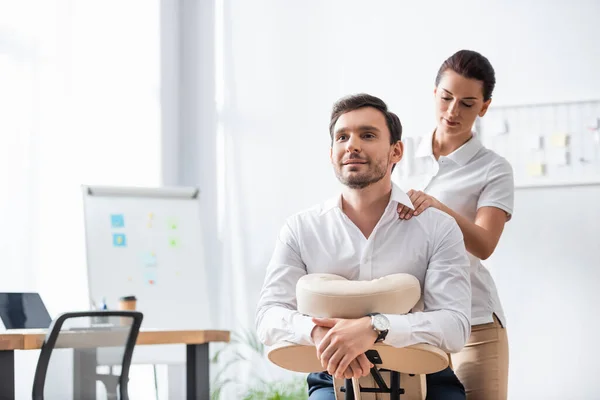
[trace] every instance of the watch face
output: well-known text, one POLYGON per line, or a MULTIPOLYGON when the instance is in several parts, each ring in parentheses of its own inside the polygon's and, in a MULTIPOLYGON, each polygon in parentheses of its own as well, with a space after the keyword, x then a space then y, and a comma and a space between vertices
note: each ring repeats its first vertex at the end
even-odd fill
POLYGON ((389 321, 385 316, 381 314, 378 314, 373 317, 373 327, 379 331, 384 331, 389 329, 389 321))

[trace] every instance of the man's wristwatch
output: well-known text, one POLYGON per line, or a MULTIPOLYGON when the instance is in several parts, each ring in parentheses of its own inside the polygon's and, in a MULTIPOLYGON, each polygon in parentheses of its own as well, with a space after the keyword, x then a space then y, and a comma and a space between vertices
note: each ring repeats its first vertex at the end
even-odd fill
POLYGON ((377 332, 378 336, 375 342, 376 343, 382 342, 386 337, 389 331, 390 323, 388 319, 385 315, 378 313, 371 313, 366 315, 371 317, 371 325, 373 329, 377 332))

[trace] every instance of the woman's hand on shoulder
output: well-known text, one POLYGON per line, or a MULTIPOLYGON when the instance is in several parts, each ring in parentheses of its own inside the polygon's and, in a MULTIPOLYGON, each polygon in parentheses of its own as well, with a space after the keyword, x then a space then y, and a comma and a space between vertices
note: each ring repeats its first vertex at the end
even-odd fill
POLYGON ((416 191, 411 189, 407 193, 414 207, 414 210, 405 205, 399 203, 397 210, 400 219, 404 219, 407 220, 422 213, 424 210, 430 207, 441 209, 441 203, 435 198, 421 191, 416 191))

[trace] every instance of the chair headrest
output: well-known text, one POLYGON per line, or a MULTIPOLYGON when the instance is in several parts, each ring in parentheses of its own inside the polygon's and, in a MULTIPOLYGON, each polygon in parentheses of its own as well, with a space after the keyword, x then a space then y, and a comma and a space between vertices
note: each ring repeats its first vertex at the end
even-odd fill
MULTIPOLYGON (((340 276, 329 274, 310 274, 302 277, 296 285, 297 308, 300 313, 315 317, 350 318, 359 318, 373 312, 392 314, 406 314, 419 302, 421 295, 420 283, 416 277, 408 274, 395 274, 369 281, 350 281, 340 276)), ((442 350, 428 344, 418 344, 402 348, 396 348, 383 343, 377 343, 371 348, 378 352, 381 362, 378 368, 414 374, 425 374, 440 371, 448 366, 448 357, 442 350)), ((282 341, 269 350, 268 357, 273 363, 288 370, 300 372, 313 372, 322 371, 322 366, 314 351, 306 351, 310 347, 282 341)))
POLYGON ((392 314, 406 314, 417 304, 421 295, 420 283, 416 277, 408 274, 394 274, 368 281, 353 281, 337 275, 320 273, 304 275, 298 282, 296 288, 297 308, 300 313, 315 317, 359 318, 373 312, 392 314))

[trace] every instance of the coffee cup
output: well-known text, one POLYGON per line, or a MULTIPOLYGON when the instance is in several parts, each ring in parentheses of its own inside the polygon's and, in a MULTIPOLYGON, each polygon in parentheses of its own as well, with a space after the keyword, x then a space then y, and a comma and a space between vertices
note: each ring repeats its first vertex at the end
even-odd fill
MULTIPOLYGON (((118 309, 124 311, 136 311, 136 306, 137 300, 135 296, 131 295, 129 296, 124 296, 119 298, 118 309)), ((132 321, 131 317, 121 317, 121 325, 130 325, 132 321)))
POLYGON ((132 311, 136 310, 136 306, 137 300, 135 296, 131 295, 129 296, 125 296, 120 298, 119 301, 119 310, 125 310, 132 311))

